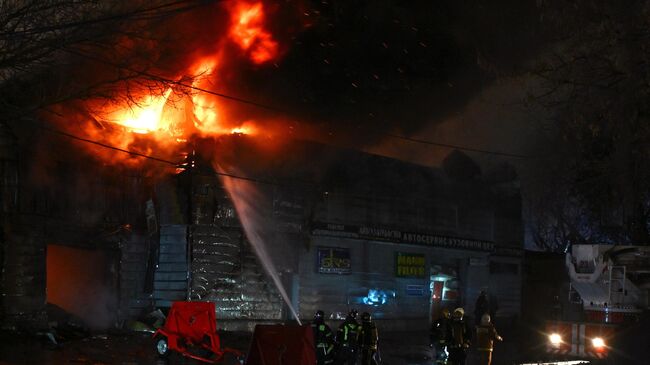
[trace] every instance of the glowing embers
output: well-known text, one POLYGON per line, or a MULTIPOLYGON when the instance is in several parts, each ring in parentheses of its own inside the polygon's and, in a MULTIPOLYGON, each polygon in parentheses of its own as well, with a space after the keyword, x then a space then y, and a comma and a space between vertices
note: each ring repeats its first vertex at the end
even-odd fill
POLYGON ((237 45, 248 54, 250 58, 254 63, 259 64, 275 59, 278 55, 278 44, 273 38, 271 34, 264 28, 265 18, 264 8, 261 2, 253 3, 243 2, 239 2, 231 7, 231 21, 230 36, 237 45))

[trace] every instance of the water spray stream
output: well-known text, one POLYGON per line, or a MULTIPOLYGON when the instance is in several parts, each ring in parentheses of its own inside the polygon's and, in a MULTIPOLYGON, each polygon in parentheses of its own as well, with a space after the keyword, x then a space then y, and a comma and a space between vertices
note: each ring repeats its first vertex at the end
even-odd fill
MULTIPOLYGON (((234 206, 247 238, 251 244, 255 253, 267 274, 272 280, 298 324, 302 324, 281 281, 272 259, 267 250, 267 246, 262 235, 263 226, 268 228, 269 224, 264 224, 269 218, 261 212, 260 202, 264 201, 261 192, 250 182, 236 179, 222 175, 221 178, 224 186, 234 206)), ((224 173, 223 169, 217 165, 216 168, 219 172, 224 173)))

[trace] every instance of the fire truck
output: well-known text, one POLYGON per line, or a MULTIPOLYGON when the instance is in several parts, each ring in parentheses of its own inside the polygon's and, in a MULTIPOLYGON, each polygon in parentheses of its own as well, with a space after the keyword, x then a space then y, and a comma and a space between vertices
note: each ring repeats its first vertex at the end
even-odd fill
POLYGON ((574 245, 570 253, 565 255, 565 265, 569 276, 568 294, 563 298, 555 298, 552 313, 546 322, 547 352, 555 359, 588 359, 592 361, 605 363, 613 361, 617 341, 625 331, 626 327, 638 321, 643 312, 649 308, 650 274, 650 246, 600 245, 574 245))

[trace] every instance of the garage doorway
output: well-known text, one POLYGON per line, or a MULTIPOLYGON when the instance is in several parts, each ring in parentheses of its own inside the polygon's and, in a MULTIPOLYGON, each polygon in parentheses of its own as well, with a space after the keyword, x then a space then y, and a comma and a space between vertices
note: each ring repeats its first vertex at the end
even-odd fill
POLYGON ((457 271, 454 267, 442 265, 433 265, 430 270, 430 291, 431 295, 430 300, 430 319, 431 323, 441 316, 442 309, 447 309, 451 312, 459 305, 460 299, 460 282, 458 276, 457 271))
POLYGON ((48 244, 47 249, 47 259, 46 263, 47 273, 47 302, 50 308, 54 307, 56 311, 61 312, 59 308, 77 318, 91 330, 105 329, 110 327, 116 322, 118 305, 117 294, 117 256, 113 251, 98 249, 89 249, 53 244, 48 244))

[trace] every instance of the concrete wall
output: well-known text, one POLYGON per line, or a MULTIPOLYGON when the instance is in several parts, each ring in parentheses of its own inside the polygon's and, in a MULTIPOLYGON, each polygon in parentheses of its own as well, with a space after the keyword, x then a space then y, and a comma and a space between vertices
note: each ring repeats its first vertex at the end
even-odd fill
MULTIPOLYGON (((406 164, 385 158, 346 151, 346 155, 324 168, 322 184, 318 186, 288 185, 258 187, 265 201, 258 201, 258 208, 268 215, 271 223, 264 232, 264 241, 284 285, 301 318, 309 320, 317 309, 324 309, 333 319, 341 318, 352 308, 373 313, 384 325, 395 329, 418 328, 427 329, 430 313, 429 270, 435 265, 454 267, 461 282, 459 303, 471 314, 480 289, 487 289, 499 302, 499 316, 518 316, 520 309, 520 271, 491 273, 492 261, 515 261, 515 267, 521 259, 497 255, 487 250, 456 249, 368 239, 333 237, 314 234, 312 225, 329 223, 360 227, 375 227, 428 234, 517 249, 523 245, 518 191, 509 190, 507 195, 492 189, 490 184, 479 180, 465 181, 451 181, 439 170, 406 164), (317 247, 340 247, 349 249, 352 269, 349 275, 321 274, 316 270, 317 247), (427 275, 423 278, 402 278, 395 275, 395 252, 425 254, 427 275), (359 301, 375 288, 391 295, 383 306, 370 306, 359 301), (408 285, 425 289, 420 296, 407 291, 408 285)), ((259 311, 255 314, 239 309, 254 308, 259 298, 266 296, 270 302, 277 296, 268 277, 262 274, 253 284, 265 289, 238 306, 237 290, 233 291, 244 260, 232 257, 230 245, 237 251, 235 242, 228 238, 212 245, 215 251, 224 256, 221 263, 231 265, 232 271, 220 270, 234 287, 215 286, 214 298, 222 307, 234 310, 221 313, 222 317, 245 322, 289 319, 286 306, 280 317, 259 311)), ((217 177, 193 177, 199 184, 200 196, 194 195, 195 209, 202 214, 193 214, 195 221, 241 231, 240 223, 230 215, 218 212, 232 212, 232 205, 221 189, 217 177)), ((292 177, 291 165, 273 174, 292 177)), ((193 269, 194 277, 206 275, 193 269)), ((219 260, 217 255, 205 260, 219 260)), ((251 266, 258 259, 250 257, 251 266)), ((215 276, 210 283, 220 280, 215 276)), ((318 157, 310 155, 317 162, 318 157)))
POLYGON ((4 252, 2 266, 3 275, 1 285, 3 304, 2 310, 4 315, 2 322, 2 327, 44 327, 46 323, 46 249, 45 238, 37 232, 29 232, 24 229, 17 231, 18 227, 12 226, 13 230, 8 232, 2 248, 4 252))
POLYGON ((310 318, 316 310, 321 309, 334 319, 343 317, 352 307, 362 312, 367 311, 383 322, 386 328, 401 330, 416 328, 424 330, 429 325, 430 305, 429 277, 430 269, 433 265, 442 265, 455 268, 459 273, 462 285, 460 303, 473 302, 473 295, 485 284, 487 265, 477 268, 469 265, 470 259, 487 262, 489 254, 485 252, 456 250, 383 242, 314 236, 312 240, 312 248, 301 254, 300 265, 299 309, 301 317, 310 318), (352 269, 350 274, 327 274, 317 273, 317 247, 339 247, 349 249, 352 269), (395 252, 425 255, 427 272, 425 278, 402 278, 395 275, 395 252), (386 304, 375 306, 365 304, 359 300, 371 289, 384 290, 389 296, 386 304), (424 287, 422 295, 409 295, 407 288, 410 284, 424 287))

